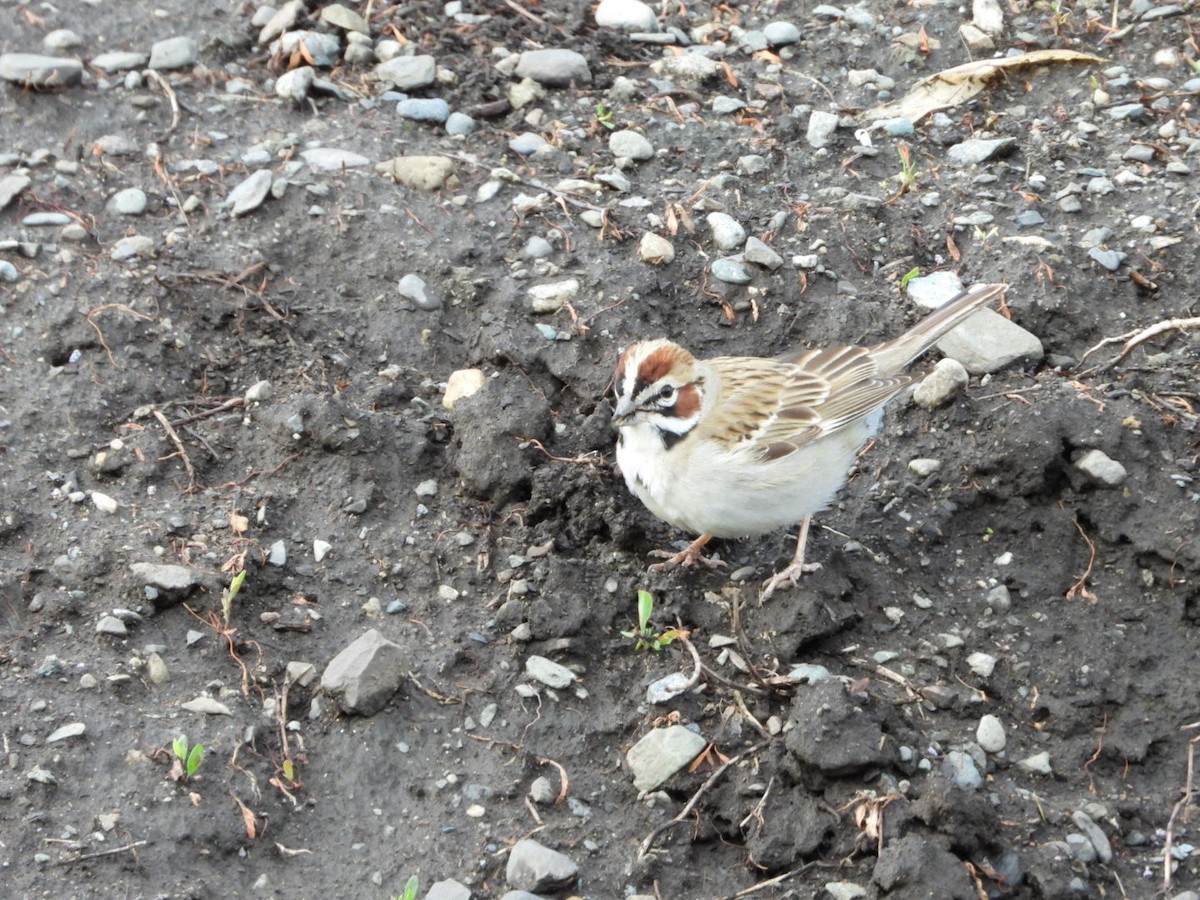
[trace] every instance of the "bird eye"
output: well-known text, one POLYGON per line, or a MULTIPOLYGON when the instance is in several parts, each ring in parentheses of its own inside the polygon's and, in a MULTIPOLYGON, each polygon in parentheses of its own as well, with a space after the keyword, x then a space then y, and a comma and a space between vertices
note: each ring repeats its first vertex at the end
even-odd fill
POLYGON ((672 385, 664 385, 658 393, 658 402, 662 405, 670 405, 674 400, 676 392, 676 388, 672 385))

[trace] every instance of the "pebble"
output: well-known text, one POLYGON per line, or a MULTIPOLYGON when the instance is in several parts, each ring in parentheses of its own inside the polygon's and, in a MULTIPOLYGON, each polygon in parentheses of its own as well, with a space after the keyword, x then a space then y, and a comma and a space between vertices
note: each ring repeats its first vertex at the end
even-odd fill
POLYGON ((777 252, 758 238, 752 236, 746 239, 743 257, 746 262, 761 266, 773 271, 783 265, 784 260, 777 252))
POLYGON ((539 776, 532 781, 528 792, 531 800, 538 805, 548 806, 556 800, 557 794, 548 778, 544 776, 539 776))
POLYGON ((272 172, 268 169, 260 169, 239 183, 229 194, 226 198, 226 205, 231 207, 231 212, 234 217, 238 217, 257 209, 264 201, 270 190, 273 179, 272 172))
POLYGON ((60 727, 50 734, 46 739, 47 744, 52 744, 69 738, 83 735, 86 731, 86 725, 81 722, 74 722, 60 727))
POLYGON ((199 695, 194 699, 181 704, 181 708, 187 711, 209 715, 219 715, 232 716, 232 711, 224 704, 206 695, 199 695))
POLYGON ((991 139, 969 139, 949 148, 946 155, 947 162, 953 165, 960 166, 976 165, 983 162, 1008 155, 1016 149, 1017 143, 1015 139, 1010 137, 991 139))
POLYGON ((315 562, 319 563, 324 560, 332 548, 332 546, 329 542, 319 539, 314 539, 313 544, 313 554, 315 562))
POLYGON ((578 868, 568 857, 529 838, 523 838, 515 843, 509 852, 505 875, 508 885, 517 890, 543 894, 557 893, 571 885, 578 876, 578 868))
POLYGON ((340 4, 332 4, 321 9, 320 19, 344 30, 370 36, 370 26, 362 16, 347 7, 340 4))
MULTIPOLYGON (((452 879, 445 879, 432 884, 424 895, 424 900, 470 900, 474 896, 470 889, 456 880, 452 879)), ((470 815, 470 806, 466 814, 470 815)), ((377 883, 382 885, 382 879, 377 883)))
POLYGON ((550 146, 546 139, 536 133, 524 132, 513 137, 508 143, 509 149, 523 156, 531 155, 550 146))
POLYGON ((913 135, 915 131, 915 126, 911 120, 904 118, 892 118, 883 120, 879 123, 880 127, 889 135, 895 137, 907 137, 913 135))
POLYGON ((993 655, 978 651, 969 655, 966 660, 968 665, 975 674, 982 678, 989 678, 993 673, 998 660, 993 655))
POLYGON ((1084 835, 1090 843, 1101 862, 1107 865, 1112 859, 1113 853, 1110 841, 1094 820, 1083 811, 1074 811, 1071 816, 1072 822, 1084 835))
POLYGON ((0 78, 29 88, 50 87, 68 87, 78 85, 82 79, 83 63, 78 59, 54 57, 28 53, 0 53, 0 78))
POLYGON ((827 668, 818 664, 802 663, 794 666, 789 670, 786 677, 791 681, 801 684, 817 685, 829 681, 832 676, 827 668))
POLYGON ((441 188, 454 172, 454 161, 438 156, 401 156, 376 165, 375 172, 393 179, 397 184, 421 190, 432 191, 441 188))
POLYGON ((389 82, 398 90, 406 92, 422 89, 434 83, 436 76, 436 62, 435 57, 425 55, 421 56, 399 56, 379 64, 374 68, 374 76, 379 80, 389 82))
POLYGON ((810 114, 806 134, 806 139, 809 145, 815 149, 820 149, 827 146, 831 142, 839 121, 838 116, 831 112, 820 110, 815 110, 810 114))
POLYGON ((769 45, 774 47, 785 46, 797 43, 801 37, 801 32, 798 26, 790 22, 784 21, 774 21, 763 27, 762 32, 769 45))
POLYGON ((83 45, 83 38, 75 32, 69 29, 55 29, 44 36, 41 43, 46 49, 58 51, 74 49, 83 45))
POLYGON ((700 734, 682 725, 674 725, 666 728, 654 728, 636 742, 626 754, 626 761, 632 771, 634 787, 643 792, 657 789, 676 773, 691 763, 707 744, 706 739, 700 734))
POLYGON ((710 105, 714 113, 723 115, 727 115, 746 108, 747 104, 743 101, 736 98, 722 96, 718 96, 713 98, 710 105))
POLYGON ((946 358, 939 361, 930 372, 916 387, 913 394, 913 400, 919 406, 926 409, 932 409, 947 403, 964 390, 969 382, 969 375, 962 363, 955 359, 946 358))
POLYGON ((446 389, 442 399, 442 406, 449 410, 454 409, 455 405, 459 400, 472 396, 484 387, 487 378, 481 369, 463 369, 452 372, 447 381, 446 389))
POLYGON ((527 658, 525 665, 525 672, 539 682, 555 689, 565 689, 577 680, 577 676, 569 669, 544 657, 534 655, 527 658))
POLYGON ((110 514, 116 512, 119 506, 118 502, 112 497, 104 493, 97 491, 92 491, 91 496, 92 503, 99 511, 110 514))
POLYGON ((666 265, 673 261, 675 254, 674 247, 669 240, 653 232, 646 232, 642 237, 638 247, 638 255, 642 261, 652 265, 666 265))
POLYGON ((110 253, 110 259, 120 262, 136 258, 149 258, 154 255, 155 245, 153 239, 145 236, 135 235, 119 239, 114 245, 110 253))
POLYGON ((1127 477, 1127 471, 1122 464, 1112 459, 1098 449, 1092 449, 1081 455, 1075 462, 1075 467, 1101 486, 1115 488, 1123 484, 1127 477))
POLYGON ((112 214, 131 216, 137 216, 143 214, 147 208, 148 198, 144 191, 138 188, 127 188, 116 193, 110 197, 106 204, 106 211, 112 214))
POLYGON ((987 714, 982 716, 976 730, 976 741, 985 752, 994 754, 1003 751, 1006 745, 1006 735, 1004 727, 1000 720, 995 715, 987 714))
POLYGON ((97 633, 123 637, 128 634, 128 630, 124 622, 112 615, 105 615, 97 622, 96 629, 97 633))
POLYGON ((262 27, 257 41, 261 45, 266 45, 292 27, 305 7, 305 0, 289 0, 276 10, 267 3, 258 9, 251 21, 253 25, 262 27))
POLYGON ((14 265, 10 262, 6 260, 0 260, 0 281, 7 283, 14 283, 20 279, 20 274, 14 265))
POLYGON ((590 82, 592 78, 586 57, 573 50, 553 48, 527 51, 520 53, 514 72, 518 77, 531 79, 539 84, 556 87, 565 87, 576 82, 584 83, 590 82))
POLYGON ((1124 262, 1128 255, 1124 252, 1096 247, 1092 247, 1088 252, 1088 257, 1109 271, 1117 271, 1124 262))
POLYGON ((400 117, 416 121, 444 123, 448 120, 451 111, 449 105, 445 100, 438 98, 408 98, 398 102, 395 111, 400 117))
POLYGON ((32 179, 22 174, 9 174, 0 179, 0 210, 4 209, 9 203, 32 183, 32 179))
POLYGON ((628 31, 653 32, 658 30, 658 23, 654 10, 640 0, 601 0, 595 11, 594 17, 597 25, 601 27, 628 31))
POLYGON ((983 779, 974 760, 968 753, 956 750, 948 753, 943 762, 942 770, 944 776, 966 790, 976 790, 983 786, 983 779))
POLYGON ((330 68, 336 65, 340 56, 341 42, 334 34, 306 30, 286 31, 270 48, 270 52, 279 53, 289 57, 298 52, 302 46, 314 66, 322 68, 330 68))
POLYGON ((1052 775, 1053 771, 1051 766, 1049 753, 1044 751, 1032 755, 1018 762, 1018 766, 1024 770, 1033 774, 1046 775, 1052 775))
POLYGON ((464 136, 470 134, 476 130, 477 126, 475 119, 468 115, 460 112, 451 112, 447 117, 445 121, 445 129, 448 134, 454 136, 464 136))
POLYGON ((712 212, 705 217, 711 231, 715 245, 723 251, 735 251, 743 247, 746 240, 746 230, 738 221, 728 214, 723 212, 712 212))
POLYGON ((171 70, 184 68, 195 65, 199 58, 199 48, 195 39, 189 36, 177 36, 156 42, 152 45, 148 66, 153 70, 171 70))
POLYGON ((144 68, 149 60, 148 54, 132 51, 110 51, 96 56, 89 61, 89 65, 109 74, 144 68))
POLYGON ((972 7, 972 24, 987 34, 993 36, 998 36, 1002 33, 1004 25, 1003 13, 998 0, 973 0, 972 7))
POLYGON ((532 311, 537 314, 548 314, 555 313, 562 309, 564 305, 573 301, 577 298, 580 290, 580 283, 578 279, 570 278, 562 281, 532 286, 528 290, 532 311))
POLYGON ((643 135, 637 132, 629 130, 620 130, 612 133, 609 137, 608 145, 610 151, 615 157, 632 159, 642 161, 654 158, 654 148, 650 141, 643 135))
POLYGON ((723 258, 715 260, 711 265, 710 269, 714 277, 725 283, 734 284, 749 284, 753 279, 753 275, 750 269, 741 260, 730 258, 723 258))
POLYGON ((315 77, 315 70, 310 66, 302 66, 284 73, 276 79, 274 87, 275 95, 299 105, 308 95, 312 87, 315 77))
POLYGON ((156 685, 160 685, 169 681, 170 675, 165 662, 159 653, 150 653, 147 657, 147 675, 151 683, 156 685))
POLYGON ((402 276, 398 283, 398 291, 401 296, 412 301, 417 307, 423 310, 435 310, 441 308, 442 304, 439 298, 430 292, 425 281, 416 274, 409 273, 402 276))

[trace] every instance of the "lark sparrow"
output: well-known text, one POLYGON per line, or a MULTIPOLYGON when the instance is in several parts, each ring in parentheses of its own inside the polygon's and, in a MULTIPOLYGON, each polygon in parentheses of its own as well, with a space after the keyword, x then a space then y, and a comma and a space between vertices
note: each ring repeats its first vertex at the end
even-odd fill
POLYGON ((762 600, 778 587, 820 567, 803 561, 811 515, 829 506, 860 450, 882 421, 882 406, 915 380, 902 371, 941 337, 1007 288, 999 284, 977 286, 961 293, 899 337, 872 347, 846 346, 789 352, 777 358, 727 357, 699 360, 679 345, 663 339, 637 343, 625 350, 615 372, 617 461, 628 487, 658 518, 700 536, 679 554, 655 551, 668 560, 651 567, 652 571, 701 563, 711 568, 725 563, 705 558, 700 552, 713 537, 729 538, 756 535, 801 522, 793 563, 763 584, 762 600))

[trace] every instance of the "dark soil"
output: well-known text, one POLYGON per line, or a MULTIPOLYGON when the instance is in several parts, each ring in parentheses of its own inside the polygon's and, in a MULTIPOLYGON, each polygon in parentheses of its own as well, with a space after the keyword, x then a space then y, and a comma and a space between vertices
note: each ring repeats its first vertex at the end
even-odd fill
MULTIPOLYGON (((802 106, 856 113, 879 98, 847 83, 847 69, 875 68, 897 80, 896 97, 922 76, 966 61, 959 8, 867 3, 878 31, 813 16, 800 4, 671 5, 667 25, 798 23, 805 36, 781 61, 730 50, 728 77, 668 96, 655 92, 648 67, 663 51, 596 28, 585 3, 490 3, 485 24, 456 25, 437 2, 374 6, 374 34, 391 27, 457 77, 424 91, 467 113, 507 96, 492 48, 570 47, 587 56, 594 79, 489 119, 463 141, 395 116, 392 104, 318 97, 298 107, 276 100, 270 86, 286 63, 254 44, 250 5, 131 2, 60 7, 1 4, 0 52, 38 52, 49 29, 69 27, 84 37, 83 58, 187 33, 202 45, 197 68, 163 75, 181 107, 178 126, 162 87, 93 72, 82 86, 51 91, 0 88, 0 154, 34 181, 0 216, 0 252, 21 277, 0 285, 0 733, 0 860, 8 897, 394 897, 414 873, 424 887, 454 877, 482 899, 504 895, 506 850, 529 835, 577 863, 579 897, 819 897, 828 882, 854 882, 870 897, 1152 897, 1163 885, 1168 840, 1176 850, 1167 894, 1199 888, 1189 770, 1200 705, 1198 330, 1164 330, 1109 368, 1120 343, 1082 359, 1094 344, 1170 318, 1199 316, 1195 177, 1165 171, 1168 157, 1197 166, 1195 92, 1179 91, 1197 54, 1188 15, 1147 19, 1108 43, 1110 9, 1010 3, 1001 48, 1071 47, 1112 61, 1016 74, 909 137, 917 181, 887 205, 849 211, 830 199, 829 187, 891 198, 900 166, 893 139, 877 135, 878 156, 858 156, 851 128, 825 153, 808 147, 802 106), (825 568, 759 607, 756 586, 791 556, 790 534, 716 544, 730 570, 648 576, 648 552, 681 538, 631 498, 614 467, 608 383, 621 347, 665 334, 700 354, 772 354, 806 343, 883 341, 916 320, 896 282, 912 269, 952 268, 967 282, 1007 281, 1010 316, 1044 341, 1046 361, 977 379, 951 406, 928 412, 901 399, 832 510, 817 518, 808 553, 825 568), (350 716, 285 674, 290 662, 324 666, 372 627, 403 649, 404 685, 375 716, 350 716), (618 192, 583 198, 608 210, 608 228, 595 230, 554 197, 522 218, 513 197, 613 166, 597 103, 661 151, 625 173, 649 208, 621 206, 618 192), (457 182, 431 193, 400 187, 366 169, 286 171, 286 161, 312 143, 355 151, 378 163, 401 154, 454 154, 457 182), (770 242, 788 264, 742 288, 713 281, 706 213, 721 207, 760 237, 785 213, 770 242), (624 753, 651 728, 693 722, 712 748, 650 797, 637 796, 624 753), (656 626, 686 628, 705 666, 703 690, 650 706, 646 686, 694 663, 682 645, 639 652, 628 637, 639 587, 654 593, 656 626), (267 141, 288 192, 235 220, 222 202, 249 173, 240 154, 267 141), (1016 137, 1015 154, 968 170, 944 165, 945 147, 975 135, 1016 137), (188 596, 149 595, 131 563, 183 563, 200 573, 188 596), (637 259, 648 212, 679 222, 674 263, 656 268, 637 259), (1139 176, 1064 213, 1055 196, 1093 169, 1139 176), (583 285, 570 310, 534 317, 527 288, 572 276, 583 285), (440 402, 450 373, 474 366, 490 377, 483 391, 448 412, 440 402), (529 656, 548 656, 579 674, 577 687, 556 692, 525 676, 529 656), (171 780, 169 747, 179 734, 208 748, 198 778, 171 780), (1125 465, 1125 483, 1102 488, 1073 464, 1092 447, 1125 465), (1090 260, 1081 235, 1105 226, 1127 261, 1114 273, 1090 260), (66 211, 88 230, 82 243, 21 222, 33 211, 66 211), (1093 861, 1075 840, 1081 810, 1109 837, 1112 859, 1093 861), (106 212, 106 198, 127 186, 147 191, 151 208, 137 219, 106 212), (558 140, 559 151, 529 162, 506 148, 524 130, 558 140), (131 232, 154 238, 156 258, 115 263, 112 245, 131 232), (443 306, 418 310, 395 286, 405 273, 419 273, 443 306), (973 743, 983 714, 1004 723, 1007 749, 984 756, 973 743), (949 762, 964 749, 985 766, 978 790, 956 785, 949 762), (1117 104, 1145 100, 1144 117, 1116 121, 1092 102, 1099 87, 1117 104), (889 40, 893 29, 940 42, 912 62, 889 40), (500 165, 524 179, 480 203, 475 192, 500 165), (800 662, 823 665, 834 678, 815 686, 784 677, 800 662), (709 111, 716 92, 754 101, 741 118, 709 111), (248 573, 224 626, 219 594, 241 567, 248 573), (1180 243, 1162 248, 1130 222, 1143 214, 1180 243), (127 638, 96 633, 112 610, 130 610, 127 638), (566 800, 538 807, 526 797, 540 775, 566 800), (200 694, 224 703, 230 716, 184 711, 200 694), (131 156, 93 150, 107 134, 130 139, 131 156), (171 169, 186 158, 219 162, 215 176, 171 169), (531 235, 552 239, 550 258, 522 257, 531 235), (1047 223, 1026 233, 1012 219, 1032 207, 1047 223), (982 209, 993 224, 955 227, 952 217, 982 209), (618 76, 638 83, 631 100, 609 99, 618 76), (766 172, 737 175, 745 154, 765 156, 766 172), (1035 774, 1019 763, 1044 751, 1053 774, 1035 774), (792 256, 819 252, 823 272, 795 268, 792 256), (1157 148, 1149 163, 1121 159, 1138 142, 1157 148), (906 466, 918 457, 943 462, 923 480, 906 466), (234 76, 262 89, 237 98, 223 92, 234 76), (270 398, 246 406, 244 392, 266 379, 270 398), (76 721, 86 733, 48 744, 53 731, 76 721), (986 678, 967 661, 977 652, 998 661, 986 678), (156 651, 170 678, 155 684, 147 662, 156 651), (95 507, 92 491, 117 500, 114 514, 95 507), (279 540, 288 562, 266 564, 279 540), (571 338, 550 342, 537 321, 571 338)), ((346 66, 324 76, 377 97, 364 69, 346 66)))

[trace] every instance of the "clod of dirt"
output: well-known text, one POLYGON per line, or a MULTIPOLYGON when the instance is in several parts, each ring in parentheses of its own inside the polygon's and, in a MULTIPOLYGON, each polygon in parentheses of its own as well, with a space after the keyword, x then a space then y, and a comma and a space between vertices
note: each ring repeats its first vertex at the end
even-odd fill
POLYGON ((792 727, 785 740, 785 746, 805 768, 814 767, 823 775, 834 777, 885 764, 893 755, 882 740, 882 729, 865 708, 853 703, 842 682, 828 682, 800 690, 793 701, 789 716, 792 727))
POLYGON ((523 379, 514 375, 502 375, 491 379, 475 394, 456 403, 454 412, 455 442, 460 449, 454 462, 458 473, 468 490, 502 504, 528 495, 531 479, 535 474, 527 451, 521 448, 521 443, 529 438, 546 441, 551 429, 550 403, 523 379))
POLYGON ((873 879, 887 894, 888 900, 913 900, 937 897, 941 900, 976 900, 977 894, 960 859, 942 847, 924 837, 911 835, 884 847, 874 868, 873 879))

